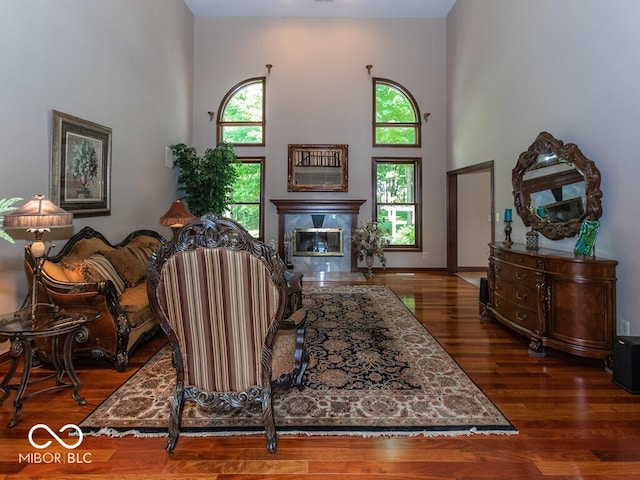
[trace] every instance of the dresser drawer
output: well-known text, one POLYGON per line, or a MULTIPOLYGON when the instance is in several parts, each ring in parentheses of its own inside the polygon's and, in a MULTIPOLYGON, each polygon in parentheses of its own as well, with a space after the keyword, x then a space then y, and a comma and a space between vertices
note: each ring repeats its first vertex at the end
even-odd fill
POLYGON ((495 293, 511 303, 515 304, 528 309, 536 311, 537 309, 537 289, 514 283, 497 276, 495 281, 494 288, 495 293))
POLYGON ((511 283, 525 286, 529 288, 535 288, 536 284, 536 276, 535 271, 524 268, 517 267, 511 264, 500 261, 495 261, 494 266, 496 277, 499 277, 505 281, 511 283))
POLYGON ((538 315, 536 311, 524 307, 513 303, 496 292, 494 299, 494 307, 497 313, 524 328, 532 332, 540 331, 539 324, 538 315))
POLYGON ((504 249, 493 248, 491 253, 495 259, 521 266, 530 268, 535 269, 536 267, 537 258, 533 256, 518 252, 504 249))

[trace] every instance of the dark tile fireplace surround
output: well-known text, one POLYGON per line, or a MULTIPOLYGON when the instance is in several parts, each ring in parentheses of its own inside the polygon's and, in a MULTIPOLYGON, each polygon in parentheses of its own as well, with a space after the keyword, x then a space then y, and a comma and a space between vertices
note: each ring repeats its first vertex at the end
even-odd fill
POLYGON ((290 235, 296 229, 311 229, 318 228, 318 224, 314 225, 314 220, 311 216, 324 215, 324 218, 316 218, 316 221, 322 221, 321 228, 342 230, 343 240, 343 251, 341 255, 300 253, 289 257, 295 270, 306 272, 357 272, 357 257, 351 248, 351 233, 358 223, 358 216, 361 205, 367 200, 311 200, 271 199, 270 201, 276 206, 278 217, 278 230, 277 247, 280 255, 285 261, 285 235, 290 235))

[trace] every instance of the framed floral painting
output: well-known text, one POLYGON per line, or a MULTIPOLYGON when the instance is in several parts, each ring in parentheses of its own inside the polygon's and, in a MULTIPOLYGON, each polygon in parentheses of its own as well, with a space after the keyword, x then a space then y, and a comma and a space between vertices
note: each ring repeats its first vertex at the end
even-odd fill
POLYGON ((111 128, 54 110, 52 114, 52 148, 50 197, 57 205, 79 217, 110 215, 110 187, 112 132, 111 128))

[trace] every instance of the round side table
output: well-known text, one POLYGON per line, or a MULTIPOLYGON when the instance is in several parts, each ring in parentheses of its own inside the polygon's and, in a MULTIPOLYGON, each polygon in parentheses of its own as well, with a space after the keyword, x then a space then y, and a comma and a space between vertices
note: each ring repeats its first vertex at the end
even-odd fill
POLYGON ((79 393, 81 383, 75 371, 72 360, 74 342, 83 343, 88 337, 87 323, 99 317, 99 312, 94 309, 80 307, 72 310, 63 309, 55 310, 47 306, 43 308, 38 308, 33 316, 29 309, 4 314, 0 314, 0 337, 10 340, 11 346, 9 351, 11 362, 4 378, 0 384, 0 407, 9 394, 10 390, 17 390, 14 402, 15 411, 8 425, 10 428, 15 426, 23 408, 23 401, 41 394, 71 388, 73 398, 81 405, 85 405, 86 401, 79 393), (34 338, 51 338, 51 360, 57 372, 30 382, 33 350, 32 342, 34 338), (55 378, 55 385, 25 395, 27 388, 55 378), (16 371, 20 358, 23 360, 23 372, 19 383, 10 383, 16 371), (59 345, 61 337, 66 335, 61 353, 59 345), (63 380, 66 373, 70 382, 63 380))

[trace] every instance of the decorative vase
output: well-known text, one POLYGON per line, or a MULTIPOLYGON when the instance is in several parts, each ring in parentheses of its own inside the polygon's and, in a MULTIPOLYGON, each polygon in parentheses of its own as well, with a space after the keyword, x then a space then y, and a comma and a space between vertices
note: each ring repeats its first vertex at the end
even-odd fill
POLYGON ((526 233, 526 249, 528 250, 537 251, 539 248, 538 243, 538 239, 539 237, 538 232, 533 229, 526 233))
POLYGON ((374 262, 374 256, 372 255, 366 255, 366 264, 368 268, 368 275, 370 279, 373 275, 372 269, 374 262))

